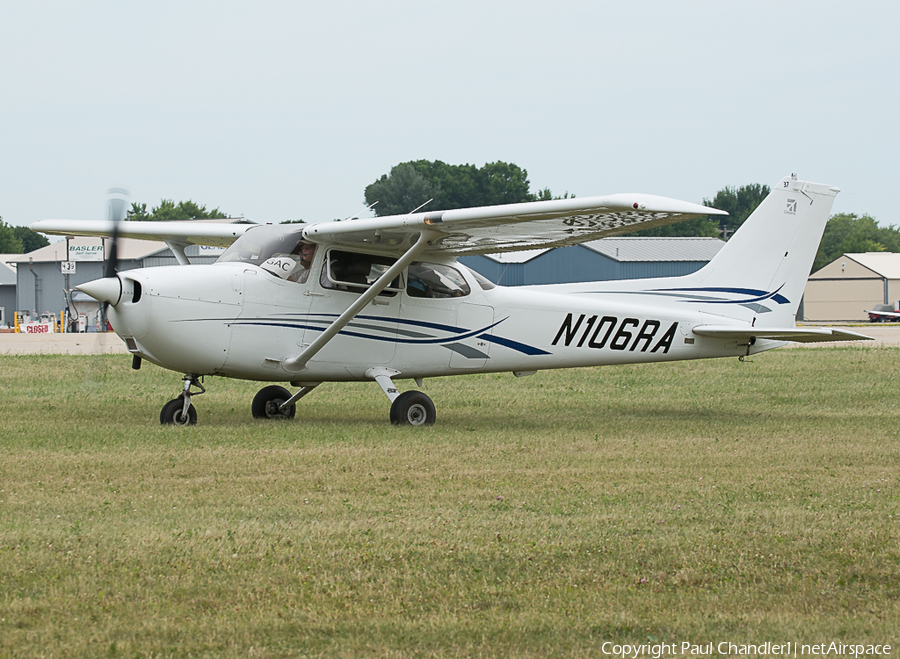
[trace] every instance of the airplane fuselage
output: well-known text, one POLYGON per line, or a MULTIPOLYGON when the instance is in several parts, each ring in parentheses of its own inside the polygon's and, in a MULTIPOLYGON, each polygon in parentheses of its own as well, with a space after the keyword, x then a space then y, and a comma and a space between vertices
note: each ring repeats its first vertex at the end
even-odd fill
POLYGON ((415 297, 402 284, 399 290, 379 295, 298 373, 284 369, 283 360, 299 353, 360 295, 357 291, 326 288, 317 276, 304 283, 285 280, 256 265, 239 263, 149 268, 124 272, 122 300, 108 311, 112 325, 134 354, 173 371, 265 381, 346 381, 371 379, 366 372, 381 365, 399 372, 397 378, 423 378, 475 372, 508 372, 527 373, 544 369, 746 355, 748 345, 694 336, 690 328, 708 321, 708 316, 686 308, 682 314, 644 301, 639 296, 554 292, 554 287, 485 287, 471 271, 456 262, 445 262, 465 279, 465 292, 453 297, 415 297))

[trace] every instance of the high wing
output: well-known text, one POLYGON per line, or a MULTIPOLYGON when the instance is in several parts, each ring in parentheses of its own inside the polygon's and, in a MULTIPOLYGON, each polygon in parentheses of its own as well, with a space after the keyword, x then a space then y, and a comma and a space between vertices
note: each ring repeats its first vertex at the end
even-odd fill
MULTIPOLYGON (((304 237, 313 242, 337 246, 358 247, 389 253, 404 252, 426 229, 433 238, 425 251, 459 255, 483 254, 571 245, 630 231, 658 226, 707 215, 727 215, 724 211, 664 197, 641 194, 618 194, 607 196, 569 199, 491 206, 307 225, 303 232, 304 237)), ((210 223, 200 221, 174 222, 123 221, 118 223, 118 234, 123 237, 163 241, 183 246, 192 245, 228 246, 254 225, 210 223)), ((43 220, 32 224, 32 229, 43 233, 74 236, 112 236, 114 223, 106 221, 43 220)))
POLYGON ((875 315, 888 317, 892 318, 896 318, 900 317, 900 312, 889 311, 885 311, 865 310, 864 313, 875 315))
POLYGON ((872 340, 872 338, 852 331, 834 328, 764 328, 704 325, 693 327, 693 333, 700 336, 715 338, 742 340, 750 342, 761 339, 806 343, 845 341, 858 340, 872 340))
MULTIPOLYGON (((206 223, 201 220, 178 222, 132 221, 119 221, 117 227, 118 235, 122 237, 146 240, 173 242, 182 246, 199 245, 226 247, 230 245, 248 229, 257 225, 249 224, 206 223)), ((71 236, 112 236, 115 223, 107 221, 55 220, 42 220, 30 225, 32 230, 47 234, 71 236)))
POLYGON ((423 230, 435 236, 425 252, 439 252, 449 255, 473 255, 572 245, 612 235, 676 222, 706 215, 728 215, 723 211, 696 204, 663 197, 641 194, 618 194, 607 196, 555 200, 421 213, 309 225, 304 231, 304 237, 318 243, 349 247, 359 247, 389 253, 403 252, 423 230))

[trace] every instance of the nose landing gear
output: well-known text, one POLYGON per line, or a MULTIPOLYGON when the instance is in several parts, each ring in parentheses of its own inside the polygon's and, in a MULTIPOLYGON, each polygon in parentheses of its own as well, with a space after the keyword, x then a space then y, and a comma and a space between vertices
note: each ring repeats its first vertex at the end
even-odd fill
POLYGON ((184 383, 183 392, 176 398, 166 403, 163 407, 160 414, 160 424, 165 425, 174 425, 178 426, 197 425, 197 411, 191 403, 191 396, 207 392, 196 375, 186 374, 183 379, 184 383), (199 391, 191 393, 191 386, 197 387, 199 391))

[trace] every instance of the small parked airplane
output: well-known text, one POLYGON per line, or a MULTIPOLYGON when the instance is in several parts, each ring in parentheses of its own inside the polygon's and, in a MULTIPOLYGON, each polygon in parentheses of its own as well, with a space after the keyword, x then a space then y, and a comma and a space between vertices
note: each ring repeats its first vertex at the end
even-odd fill
POLYGON ((134 369, 144 360, 184 374, 182 392, 161 409, 162 424, 195 424, 197 415, 191 398, 205 391, 200 378, 207 375, 292 384, 295 394, 279 385, 265 386, 250 405, 254 418, 293 418, 297 401, 325 381, 375 381, 391 402, 390 421, 402 425, 429 425, 435 423, 435 405, 421 390, 399 392, 394 379, 413 379, 420 388, 424 378, 478 372, 511 372, 520 377, 545 369, 751 355, 792 341, 807 342, 856 340, 870 338, 843 329, 795 327, 795 314, 838 188, 797 180, 795 175, 783 179, 711 262, 695 273, 681 277, 517 287, 499 287, 456 261, 458 256, 571 245, 627 231, 723 212, 695 204, 640 193, 578 198, 302 225, 217 225, 194 223, 41 220, 31 227, 38 232, 65 235, 121 236, 166 241, 181 265, 114 272, 115 256, 106 277, 77 287, 107 305, 110 322, 133 356, 134 369), (229 246, 213 265, 190 265, 183 249, 190 244, 229 246))
POLYGON ((865 310, 864 312, 868 314, 868 318, 870 322, 900 322, 900 312, 896 311, 893 305, 883 304, 875 306, 875 309, 871 310, 865 310))

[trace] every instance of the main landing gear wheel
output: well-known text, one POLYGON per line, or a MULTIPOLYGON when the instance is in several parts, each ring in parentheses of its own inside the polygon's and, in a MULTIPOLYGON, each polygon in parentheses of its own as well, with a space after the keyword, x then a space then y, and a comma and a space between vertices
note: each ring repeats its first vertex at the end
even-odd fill
POLYGON ((251 406, 252 416, 257 419, 290 419, 294 418, 296 411, 296 404, 293 403, 283 410, 279 409, 280 405, 287 401, 292 397, 290 392, 283 387, 276 385, 272 385, 264 388, 259 391, 254 398, 251 406))
POLYGON ((407 391, 396 397, 391 406, 390 417, 392 425, 408 425, 415 426, 434 425, 436 418, 436 411, 432 400, 425 394, 420 391, 407 391))
POLYGON ((184 397, 179 397, 168 402, 164 405, 160 414, 160 423, 164 425, 174 425, 179 426, 192 425, 196 425, 197 421, 197 411, 191 403, 187 410, 187 415, 184 414, 184 397))

